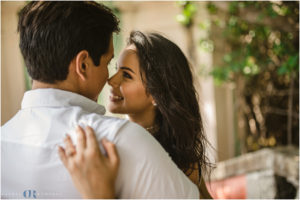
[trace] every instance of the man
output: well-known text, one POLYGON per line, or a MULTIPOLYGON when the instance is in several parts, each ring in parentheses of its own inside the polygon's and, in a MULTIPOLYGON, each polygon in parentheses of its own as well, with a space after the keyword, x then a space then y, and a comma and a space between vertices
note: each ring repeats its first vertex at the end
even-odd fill
POLYGON ((62 142, 66 132, 75 140, 76 135, 73 131, 78 124, 92 127, 96 133, 99 142, 104 137, 116 144, 120 159, 120 166, 115 188, 115 195, 120 198, 196 198, 200 196, 196 186, 177 168, 168 155, 153 137, 138 125, 125 120, 103 116, 105 109, 95 102, 108 77, 108 71, 107 66, 113 57, 113 46, 112 33, 118 31, 118 21, 108 8, 94 2, 46 2, 30 2, 20 11, 18 29, 20 36, 20 48, 26 64, 28 72, 33 80, 32 90, 25 93, 23 98, 21 110, 8 122, 1 129, 1 177, 1 198, 76 198, 81 197, 73 185, 69 175, 59 159, 56 146, 62 142))

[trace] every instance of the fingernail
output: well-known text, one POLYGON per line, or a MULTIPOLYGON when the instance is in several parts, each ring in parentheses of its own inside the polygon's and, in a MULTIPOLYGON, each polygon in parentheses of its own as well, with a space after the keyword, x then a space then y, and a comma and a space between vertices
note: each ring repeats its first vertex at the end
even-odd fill
POLYGON ((63 149, 63 147, 57 144, 56 147, 57 151, 61 152, 60 151, 62 147, 63 149))
POLYGON ((69 137, 71 136, 67 133, 65 133, 65 139, 71 138, 69 137))
MULTIPOLYGON (((88 126, 85 126, 84 130, 88 132, 89 132, 91 132, 86 130, 91 129, 93 129, 91 127, 87 125, 88 126)), ((91 133, 89 133, 89 134, 90 134, 91 133)))

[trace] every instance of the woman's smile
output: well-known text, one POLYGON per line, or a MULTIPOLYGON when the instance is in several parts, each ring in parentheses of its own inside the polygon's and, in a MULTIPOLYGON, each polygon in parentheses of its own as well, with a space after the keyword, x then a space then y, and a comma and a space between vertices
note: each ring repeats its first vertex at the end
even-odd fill
POLYGON ((117 95, 112 92, 111 93, 109 97, 109 100, 112 102, 116 103, 117 102, 123 101, 124 99, 125 98, 119 95, 117 95))

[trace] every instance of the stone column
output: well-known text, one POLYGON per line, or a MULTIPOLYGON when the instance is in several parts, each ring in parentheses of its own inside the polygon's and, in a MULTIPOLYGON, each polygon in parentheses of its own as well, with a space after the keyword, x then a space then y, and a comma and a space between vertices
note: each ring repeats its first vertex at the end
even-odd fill
POLYGON ((17 32, 17 12, 24 6, 25 2, 19 1, 5 1, 1 3, 1 125, 8 121, 20 108, 22 98, 25 91, 25 86, 24 63, 19 48, 19 38, 17 32))

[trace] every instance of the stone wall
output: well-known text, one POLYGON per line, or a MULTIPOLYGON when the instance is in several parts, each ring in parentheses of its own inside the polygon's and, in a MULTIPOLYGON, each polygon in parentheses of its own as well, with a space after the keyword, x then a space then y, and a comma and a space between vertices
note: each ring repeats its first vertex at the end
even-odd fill
POLYGON ((267 199, 278 198, 283 198, 287 199, 294 198, 298 195, 299 181, 299 149, 294 147, 279 147, 275 149, 264 149, 251 153, 246 154, 217 164, 217 168, 213 172, 211 178, 211 183, 208 187, 215 198, 248 198, 252 199, 261 198, 267 199))

